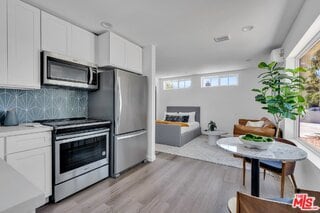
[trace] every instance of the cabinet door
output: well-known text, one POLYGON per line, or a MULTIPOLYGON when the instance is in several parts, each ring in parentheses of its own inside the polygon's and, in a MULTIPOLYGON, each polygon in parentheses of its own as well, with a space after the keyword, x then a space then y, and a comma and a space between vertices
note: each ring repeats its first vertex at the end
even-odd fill
POLYGON ((126 61, 127 69, 138 73, 142 73, 142 48, 128 41, 127 43, 126 41, 126 61))
POLYGON ((41 11, 41 46, 42 50, 50 51, 58 53, 65 55, 69 55, 69 43, 71 31, 71 24, 67 22, 49 14, 45 12, 41 11))
POLYGON ((71 56, 80 59, 84 60, 88 62, 95 63, 95 42, 96 36, 92 33, 85 30, 79 27, 72 25, 71 28, 71 40, 70 38, 71 44, 71 50, 70 52, 71 56))
POLYGON ((6 137, 6 154, 10 154, 27 150, 50 146, 51 144, 51 132, 43 132, 41 133, 35 133, 22 135, 10 136, 6 137))
POLYGON ((5 84, 7 81, 7 8, 7 0, 0 0, 0 45, 0 84, 5 84))
POLYGON ((124 39, 117 35, 113 33, 110 33, 110 65, 121 68, 126 68, 126 57, 125 52, 126 42, 124 39))
POLYGON ((0 138, 0 158, 3 159, 4 159, 4 150, 5 152, 4 147, 4 138, 0 138))
POLYGON ((45 147, 41 148, 7 155, 7 163, 10 165, 23 175, 32 183, 41 190, 43 191, 46 197, 50 196, 52 192, 51 187, 52 180, 51 171, 51 147, 45 147))
POLYGON ((8 3, 8 83, 11 86, 21 88, 40 88, 40 10, 36 8, 18 0, 9 0, 8 3))

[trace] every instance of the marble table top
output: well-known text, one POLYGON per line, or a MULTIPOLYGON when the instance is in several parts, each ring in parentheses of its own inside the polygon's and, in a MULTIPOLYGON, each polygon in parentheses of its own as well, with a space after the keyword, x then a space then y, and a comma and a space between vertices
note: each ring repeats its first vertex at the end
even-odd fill
POLYGON ((227 138, 218 139, 217 144, 218 146, 227 151, 231 152, 240 156, 245 157, 263 160, 271 160, 280 161, 278 160, 285 161, 283 160, 290 161, 295 161, 302 160, 307 158, 307 153, 303 150, 297 147, 290 145, 278 142, 276 142, 272 145, 266 150, 252 149, 245 147, 238 137, 231 137, 227 138))

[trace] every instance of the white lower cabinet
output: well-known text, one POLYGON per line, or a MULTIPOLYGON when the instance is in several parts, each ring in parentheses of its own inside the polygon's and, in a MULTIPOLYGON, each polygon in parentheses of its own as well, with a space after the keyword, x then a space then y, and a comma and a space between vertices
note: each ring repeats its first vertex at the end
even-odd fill
POLYGON ((4 159, 4 153, 5 155, 4 150, 5 152, 4 147, 4 138, 0 138, 0 158, 3 159, 4 159))
POLYGON ((26 151, 7 155, 6 158, 8 164, 14 168, 24 176, 32 183, 36 186, 43 191, 46 197, 50 196, 52 194, 51 183, 52 183, 51 176, 52 172, 51 168, 52 164, 51 155, 51 147, 45 147, 26 151))
POLYGON ((41 190, 45 195, 45 197, 49 197, 52 193, 52 156, 51 135, 51 131, 46 131, 44 132, 38 132, 26 134, 20 134, 7 136, 0 139, 0 157, 3 156, 7 163, 19 172, 28 180, 41 190))

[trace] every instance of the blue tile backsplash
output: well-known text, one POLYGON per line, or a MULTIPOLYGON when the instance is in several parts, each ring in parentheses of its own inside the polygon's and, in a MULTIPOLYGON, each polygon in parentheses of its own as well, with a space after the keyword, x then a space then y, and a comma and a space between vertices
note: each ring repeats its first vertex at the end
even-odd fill
POLYGON ((50 119, 66 118, 77 117, 87 117, 88 113, 88 92, 83 90, 77 90, 54 88, 45 87, 39 90, 20 90, 4 89, 0 89, 0 122, 3 123, 4 117, 6 111, 15 108, 17 113, 18 118, 20 123, 26 123, 31 122, 35 120, 50 119))

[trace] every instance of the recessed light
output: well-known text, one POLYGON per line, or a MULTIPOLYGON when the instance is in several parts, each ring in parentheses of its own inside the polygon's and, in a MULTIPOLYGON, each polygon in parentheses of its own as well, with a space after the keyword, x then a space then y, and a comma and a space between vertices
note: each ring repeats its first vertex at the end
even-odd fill
POLYGON ((244 61, 249 62, 253 61, 251 60, 253 59, 247 59, 244 61))
POLYGON ((109 23, 105 21, 103 21, 99 24, 104 28, 107 29, 111 29, 112 28, 112 24, 109 23))
POLYGON ((255 26, 249 25, 247 26, 242 27, 242 31, 245 32, 251 31, 254 27, 255 26))

